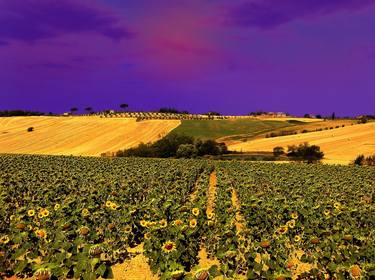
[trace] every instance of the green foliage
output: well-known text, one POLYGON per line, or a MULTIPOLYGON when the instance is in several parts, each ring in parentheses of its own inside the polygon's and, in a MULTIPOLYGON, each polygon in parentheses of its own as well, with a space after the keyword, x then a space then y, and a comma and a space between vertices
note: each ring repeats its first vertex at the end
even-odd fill
POLYGON ((193 158, 197 156, 212 155, 217 155, 225 153, 228 151, 226 145, 223 143, 218 143, 212 140, 195 140, 194 137, 172 133, 152 144, 145 144, 141 143, 138 147, 132 148, 122 151, 118 151, 115 156, 122 157, 150 157, 169 158, 174 157, 181 158, 193 158))
POLYGON ((287 156, 294 160, 301 160, 309 162, 307 163, 312 163, 320 160, 324 158, 324 154, 321 150, 320 152, 320 147, 315 145, 310 146, 308 143, 304 143, 304 144, 297 145, 299 146, 293 145, 288 147, 288 152, 287 156))
POLYGON ((250 138, 260 134, 265 133, 272 130, 277 128, 288 127, 294 125, 294 124, 288 122, 278 121, 267 121, 247 119, 237 119, 233 120, 216 120, 212 121, 204 120, 183 120, 180 126, 179 126, 171 132, 176 133, 183 134, 202 139, 218 139, 222 137, 234 136, 236 135, 243 138, 250 138))
POLYGON ((283 147, 278 146, 274 148, 273 151, 273 155, 276 157, 278 157, 284 154, 285 152, 283 147))
POLYGON ((352 270, 358 266, 362 279, 371 279, 374 275, 374 233, 373 205, 375 168, 366 167, 233 162, 196 160, 62 157, 48 156, 20 156, 2 155, 0 159, 0 273, 1 277, 16 274, 20 276, 47 275, 54 279, 76 278, 83 279, 112 278, 111 266, 132 257, 128 249, 144 242, 144 252, 153 271, 163 279, 176 279, 178 275, 186 279, 198 279, 197 275, 221 276, 225 279, 238 279, 240 274, 249 279, 275 279, 282 274, 288 280, 296 271, 288 265, 296 251, 302 251, 298 261, 311 268, 295 279, 321 279, 324 274, 333 279, 352 279, 352 270), (198 255, 201 245, 205 246, 209 255, 219 260, 219 264, 207 270, 200 269, 198 255), (209 177, 214 168, 217 175, 216 197, 213 212, 207 211, 209 177), (232 202, 233 192, 237 192, 238 204, 232 202), (242 223, 242 230, 238 230, 237 223, 242 223))
POLYGON ((194 158, 198 155, 198 151, 194 144, 183 144, 181 145, 180 145, 176 153, 176 157, 179 158, 194 158))

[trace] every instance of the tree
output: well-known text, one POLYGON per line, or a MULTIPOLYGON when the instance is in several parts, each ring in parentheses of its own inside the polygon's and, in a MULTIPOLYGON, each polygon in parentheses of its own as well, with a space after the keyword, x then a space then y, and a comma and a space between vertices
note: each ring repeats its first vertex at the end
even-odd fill
POLYGON ((307 112, 304 116, 304 118, 311 118, 310 114, 307 114, 307 112))
POLYGON ((179 158, 194 158, 198 155, 198 151, 194 144, 183 144, 181 145, 180 145, 176 153, 176 157, 179 158))
POLYGON ((92 113, 92 109, 93 111, 92 107, 86 107, 85 110, 86 112, 87 110, 88 114, 92 113))
POLYGON ((316 115, 317 120, 318 119, 322 119, 322 117, 319 113, 318 115, 316 115))
POLYGON ((273 149, 273 153, 275 157, 278 157, 284 154, 285 152, 283 147, 279 146, 278 146, 273 149))
POLYGON ((364 162, 365 158, 364 155, 358 155, 354 161, 354 165, 362 166, 364 162))
POLYGON ((297 146, 293 145, 288 147, 288 152, 287 156, 294 160, 302 160, 307 162, 308 163, 313 163, 319 161, 324 157, 324 152, 320 151, 320 147, 315 145, 310 146, 308 143, 304 143, 297 146))
POLYGON ((74 107, 73 106, 70 110, 70 111, 72 115, 79 110, 77 109, 79 108, 74 107))
POLYGON ((120 108, 123 110, 124 110, 129 107, 129 105, 125 103, 121 103, 123 104, 120 104, 120 108))
POLYGON ((185 144, 194 144, 194 140, 193 137, 172 133, 154 143, 152 147, 155 151, 157 157, 166 158, 171 157, 175 157, 178 149, 180 145, 185 144))
POLYGON ((335 120, 336 116, 335 117, 335 112, 333 112, 331 118, 333 120, 335 120))
POLYGON ((196 142, 196 146, 198 150, 198 154, 199 156, 208 155, 218 155, 220 154, 220 150, 218 146, 218 143, 213 140, 207 140, 205 141, 199 140, 196 142))
POLYGON ((358 123, 361 124, 365 124, 369 121, 368 120, 366 116, 362 116, 359 120, 358 123))

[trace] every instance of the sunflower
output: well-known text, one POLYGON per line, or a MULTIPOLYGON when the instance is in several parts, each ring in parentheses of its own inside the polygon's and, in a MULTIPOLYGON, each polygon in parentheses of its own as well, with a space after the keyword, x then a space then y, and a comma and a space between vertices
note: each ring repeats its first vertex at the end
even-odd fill
POLYGON ((48 269, 45 268, 41 268, 37 270, 34 275, 35 277, 35 279, 50 279, 51 277, 51 271, 48 269))
POLYGON ((159 224, 161 228, 163 228, 167 227, 168 224, 166 220, 164 219, 160 221, 159 220, 159 224))
POLYGON ((0 238, 0 243, 3 244, 7 244, 10 240, 9 236, 7 235, 3 236, 0 238))
POLYGON ((213 213, 215 212, 209 211, 211 212, 207 212, 207 219, 211 220, 212 219, 213 219, 215 214, 213 213))
POLYGON ((294 228, 296 224, 296 222, 294 219, 289 221, 286 223, 286 225, 289 229, 290 228, 294 228))
POLYGON ((323 213, 324 213, 325 216, 329 216, 331 212, 329 209, 325 209, 323 213))
POLYGON ((336 202, 334 203, 334 207, 336 210, 340 210, 341 208, 341 204, 338 202, 336 202))
POLYGON ((176 250, 176 245, 175 243, 171 241, 168 241, 164 243, 162 247, 162 250, 166 253, 170 253, 176 250))
POLYGON ((179 219, 176 220, 172 223, 176 226, 179 226, 183 225, 183 221, 179 219))
POLYGON ((118 205, 114 203, 112 203, 110 207, 112 210, 117 210, 118 209, 118 205))
POLYGON ((88 217, 90 214, 89 210, 86 208, 84 208, 81 213, 83 217, 88 217))
POLYGON ((84 226, 80 228, 79 231, 80 235, 85 236, 89 234, 90 230, 88 227, 84 226))
POLYGON ((147 240, 151 239, 151 234, 152 233, 148 232, 144 234, 144 239, 147 240))
POLYGON ((296 218, 297 220, 299 216, 297 212, 292 212, 291 215, 292 219, 296 220, 296 218))
POLYGON ((195 228, 197 225, 197 220, 196 219, 192 219, 189 221, 189 225, 191 228, 195 228))
POLYGON ((40 230, 36 230, 35 235, 36 233, 36 236, 40 238, 44 238, 44 240, 47 236, 47 232, 43 229, 38 229, 40 230))
POLYGON ((151 228, 149 227, 154 227, 158 224, 156 222, 152 221, 153 222, 150 221, 146 223, 146 227, 151 228))
POLYGON ((105 204, 106 206, 106 207, 110 208, 111 207, 113 203, 112 202, 108 200, 108 202, 107 200, 105 204))
POLYGON ((31 209, 29 211, 28 209, 28 213, 27 211, 29 217, 33 217, 35 214, 35 210, 31 209))
POLYGON ((56 205, 55 203, 54 210, 56 211, 60 209, 61 207, 61 205, 57 203, 56 205))
POLYGON ((38 214, 39 219, 40 218, 44 218, 49 216, 49 210, 45 209, 46 208, 41 208, 38 214))
POLYGON ((350 273, 353 278, 357 278, 361 277, 361 268, 357 265, 353 265, 350 269, 350 273))
POLYGON ((300 242, 302 240, 301 236, 297 235, 294 237, 294 241, 296 242, 300 242))
POLYGON ((132 231, 132 227, 129 225, 128 225, 124 227, 123 230, 125 233, 130 233, 132 231))
POLYGON ((288 229, 288 227, 286 226, 281 226, 281 227, 277 229, 277 233, 279 234, 283 234, 287 233, 288 229))
POLYGON ((199 215, 200 211, 198 208, 193 208, 192 210, 192 214, 197 217, 199 215))
POLYGON ((143 220, 142 221, 141 219, 140 224, 142 227, 147 227, 148 223, 147 221, 143 220))

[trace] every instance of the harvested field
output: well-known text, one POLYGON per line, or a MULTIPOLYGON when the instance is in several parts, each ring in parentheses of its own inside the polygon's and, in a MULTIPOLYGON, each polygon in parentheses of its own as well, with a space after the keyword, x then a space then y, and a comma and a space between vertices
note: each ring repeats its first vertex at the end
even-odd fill
POLYGON ((150 120, 138 122, 134 119, 115 118, 111 119, 95 117, 13 117, 9 118, 0 118, 0 153, 40 154, 59 155, 75 155, 98 156, 102 153, 107 152, 113 152, 123 149, 133 147, 142 142, 146 143, 155 141, 166 135, 181 123, 177 120, 150 120), (35 131, 27 132, 28 127, 33 127, 35 131))
POLYGON ((325 158, 324 162, 335 164, 347 164, 360 154, 368 155, 375 154, 375 123, 368 123, 368 124, 349 126, 337 129, 286 136, 249 141, 244 143, 234 143, 228 146, 232 150, 248 152, 251 151, 272 151, 274 147, 279 146, 286 148, 290 145, 297 145, 301 143, 307 142, 311 144, 318 145, 325 154, 325 158))

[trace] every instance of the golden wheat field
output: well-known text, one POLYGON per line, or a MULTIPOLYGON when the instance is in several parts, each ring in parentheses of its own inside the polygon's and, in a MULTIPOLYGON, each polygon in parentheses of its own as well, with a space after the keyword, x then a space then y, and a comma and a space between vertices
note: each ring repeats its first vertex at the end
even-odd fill
POLYGON ((252 141, 244 142, 231 143, 228 147, 232 150, 247 152, 245 151, 272 151, 274 147, 281 146, 287 149, 288 145, 295 145, 306 142, 320 146, 325 155, 324 163, 341 164, 347 164, 353 160, 358 154, 371 155, 375 153, 375 123, 367 123, 369 124, 356 125, 330 130, 300 134, 295 135, 270 138, 257 139, 252 141))
POLYGON ((146 143, 156 141, 167 134, 181 123, 177 120, 150 120, 138 122, 134 119, 116 118, 82 117, 12 117, 10 118, 0 118, 0 153, 44 154, 55 155, 75 155, 98 156, 102 153, 109 152, 113 152, 123 149, 135 146, 142 142, 146 143), (27 132, 28 127, 34 127, 34 132, 27 132))

